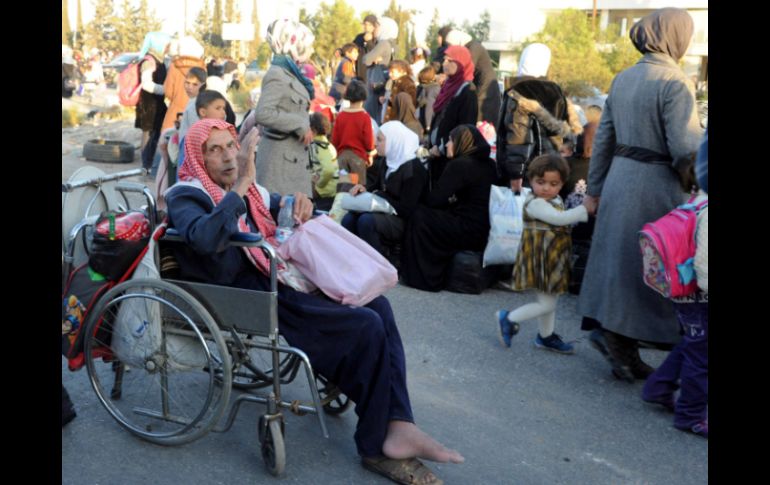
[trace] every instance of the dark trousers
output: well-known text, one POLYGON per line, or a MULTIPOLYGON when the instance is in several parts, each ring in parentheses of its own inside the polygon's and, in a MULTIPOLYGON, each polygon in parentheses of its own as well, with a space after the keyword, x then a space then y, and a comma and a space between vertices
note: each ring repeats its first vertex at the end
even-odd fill
POLYGON ((160 130, 153 130, 149 132, 149 138, 147 143, 141 153, 142 159, 142 167, 148 170, 152 168, 154 160, 154 156, 156 151, 159 140, 160 130))
MULTIPOLYGON (((356 404, 355 411, 359 418, 354 437, 360 456, 380 456, 390 421, 395 420, 414 422, 406 382, 406 367, 404 350, 389 301, 382 295, 363 307, 343 306, 324 297, 299 292, 279 283, 278 312, 280 332, 292 346, 298 347, 307 354, 314 369, 340 388, 356 404)), ((268 287, 268 279, 255 271, 241 274, 232 286, 264 290, 268 287)))
POLYGON ((688 429, 707 418, 708 392, 708 303, 684 303, 675 305, 677 316, 684 335, 679 344, 673 349, 664 362, 646 381, 643 391, 643 397, 648 400, 660 400, 672 395, 679 388, 680 395, 676 402, 674 424, 678 428, 688 429))
POLYGON ((341 222, 342 226, 366 242, 385 257, 389 256, 386 246, 386 244, 393 245, 397 244, 402 240, 405 224, 403 220, 397 216, 388 214, 364 212, 348 212, 343 218, 341 222))

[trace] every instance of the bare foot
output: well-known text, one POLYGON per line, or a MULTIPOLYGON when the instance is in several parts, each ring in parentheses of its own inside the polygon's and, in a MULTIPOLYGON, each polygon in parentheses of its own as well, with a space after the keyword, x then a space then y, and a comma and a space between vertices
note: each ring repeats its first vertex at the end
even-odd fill
POLYGON ((444 462, 460 463, 464 462, 464 457, 458 452, 445 447, 421 430, 413 423, 395 420, 390 422, 387 435, 382 449, 385 456, 394 459, 400 459, 416 457, 437 462, 444 462))

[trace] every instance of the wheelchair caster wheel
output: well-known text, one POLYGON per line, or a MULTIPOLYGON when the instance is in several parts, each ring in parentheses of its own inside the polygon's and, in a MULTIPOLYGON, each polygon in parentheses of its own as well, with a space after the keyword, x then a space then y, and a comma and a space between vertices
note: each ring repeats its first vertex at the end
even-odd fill
POLYGON ((260 431, 259 435, 261 446, 261 454, 266 467, 271 474, 275 476, 282 474, 285 468, 286 457, 282 426, 282 418, 269 420, 266 416, 260 416, 259 427, 260 431))

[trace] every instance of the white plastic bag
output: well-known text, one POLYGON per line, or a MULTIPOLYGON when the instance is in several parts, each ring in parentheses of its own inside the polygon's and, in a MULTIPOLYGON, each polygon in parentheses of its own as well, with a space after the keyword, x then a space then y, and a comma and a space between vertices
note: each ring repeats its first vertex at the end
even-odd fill
POLYGON ((341 201, 342 208, 348 211, 365 212, 377 212, 394 215, 397 214, 395 210, 387 200, 369 192, 365 192, 354 196, 348 193, 344 194, 341 201))
POLYGON ((516 258, 523 229, 523 207, 525 198, 531 189, 527 188, 522 188, 518 196, 509 188, 492 185, 490 192, 489 212, 490 220, 490 230, 488 242, 483 257, 483 267, 501 264, 513 264, 516 258))

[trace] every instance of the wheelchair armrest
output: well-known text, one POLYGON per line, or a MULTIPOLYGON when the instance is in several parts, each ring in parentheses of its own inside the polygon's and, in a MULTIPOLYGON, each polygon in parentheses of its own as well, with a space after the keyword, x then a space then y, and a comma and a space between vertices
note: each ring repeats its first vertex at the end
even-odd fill
MULTIPOLYGON (((255 233, 238 233, 231 236, 230 241, 230 246, 236 246, 257 247, 262 240, 261 234, 255 233)), ((167 228, 163 240, 173 242, 185 242, 178 230, 174 228, 167 228)))

